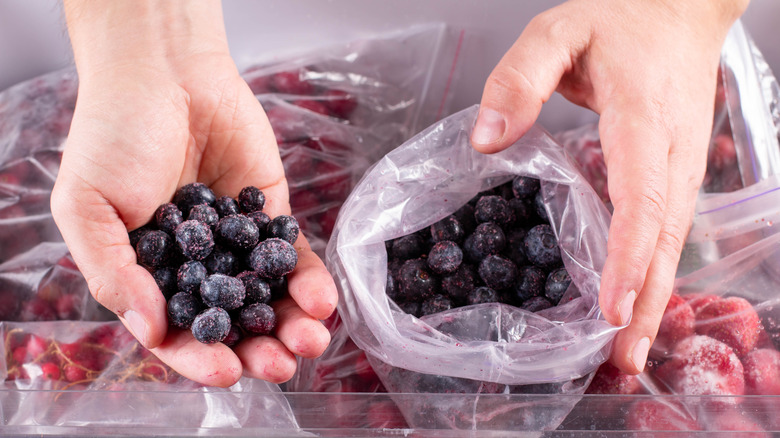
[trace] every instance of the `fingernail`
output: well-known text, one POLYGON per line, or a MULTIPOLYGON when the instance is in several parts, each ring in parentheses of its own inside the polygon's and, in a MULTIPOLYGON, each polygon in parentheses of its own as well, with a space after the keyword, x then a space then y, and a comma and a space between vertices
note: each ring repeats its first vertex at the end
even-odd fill
POLYGON ((505 128, 505 121, 503 116, 498 112, 489 108, 482 108, 479 113, 472 135, 472 141, 477 144, 490 144, 498 141, 503 137, 505 128))
POLYGON ((147 337, 147 326, 143 318, 137 312, 132 310, 127 310, 123 315, 123 317, 128 324, 131 331, 136 338, 142 345, 146 345, 147 337))
POLYGON ((631 359, 635 366, 639 372, 643 371, 648 356, 650 345, 650 341, 649 337, 643 337, 636 343, 633 350, 631 354, 631 359))
POLYGON ((633 308, 637 295, 635 291, 631 290, 618 305, 618 314, 622 325, 628 324, 631 318, 633 312, 633 308))

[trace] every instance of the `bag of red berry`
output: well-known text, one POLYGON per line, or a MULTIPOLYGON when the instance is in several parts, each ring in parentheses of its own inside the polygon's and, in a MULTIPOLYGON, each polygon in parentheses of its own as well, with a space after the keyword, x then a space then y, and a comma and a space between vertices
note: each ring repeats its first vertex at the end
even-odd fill
POLYGON ((339 313, 356 345, 377 361, 394 368, 435 377, 424 385, 406 373, 383 372, 380 367, 374 367, 390 392, 435 392, 480 390, 480 381, 498 392, 539 384, 552 384, 546 391, 584 392, 583 382, 572 383, 594 371, 606 359, 616 328, 604 321, 598 309, 599 276, 606 254, 606 239, 610 216, 603 203, 559 145, 542 129, 535 127, 512 147, 495 155, 482 155, 471 148, 469 137, 478 110, 475 106, 440 121, 388 154, 368 171, 343 206, 325 255, 340 291, 339 313), (476 382, 461 387, 458 379, 476 382))

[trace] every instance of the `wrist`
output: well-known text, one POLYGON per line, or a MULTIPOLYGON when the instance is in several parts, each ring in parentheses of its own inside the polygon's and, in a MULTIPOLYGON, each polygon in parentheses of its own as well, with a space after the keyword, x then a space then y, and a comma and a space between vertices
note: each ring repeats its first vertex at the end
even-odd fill
POLYGON ((77 68, 82 78, 98 75, 105 70, 113 69, 118 66, 147 68, 172 72, 180 65, 196 57, 217 55, 229 57, 229 53, 220 4, 219 0, 113 0, 106 3, 88 0, 64 0, 65 15, 77 68))

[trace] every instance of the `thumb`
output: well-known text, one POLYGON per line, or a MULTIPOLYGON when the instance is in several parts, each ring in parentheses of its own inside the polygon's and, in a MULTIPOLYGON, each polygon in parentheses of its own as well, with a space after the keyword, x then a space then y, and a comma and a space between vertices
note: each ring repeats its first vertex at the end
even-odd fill
POLYGON ((128 232, 117 211, 107 199, 63 163, 52 193, 51 202, 52 215, 75 261, 86 280, 91 293, 98 302, 119 316, 123 323, 145 347, 152 348, 160 344, 166 335, 167 325, 167 310, 164 298, 151 274, 136 262, 136 254, 129 240, 128 232))
POLYGON ((493 153, 507 148, 527 132, 536 120, 543 105, 556 89, 563 75, 572 68, 573 60, 586 48, 589 38, 589 31, 574 20, 565 19, 559 8, 553 8, 535 17, 526 27, 521 35, 490 74, 484 88, 479 112, 471 138, 472 145, 478 152, 493 153))

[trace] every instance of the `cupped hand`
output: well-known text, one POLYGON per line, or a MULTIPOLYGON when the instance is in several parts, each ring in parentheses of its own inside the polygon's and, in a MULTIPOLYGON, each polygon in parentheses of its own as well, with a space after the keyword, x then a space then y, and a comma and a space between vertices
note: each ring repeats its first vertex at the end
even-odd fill
POLYGON ((236 197, 242 188, 253 184, 266 194, 265 212, 272 217, 290 213, 288 187, 275 139, 263 109, 240 76, 226 50, 191 53, 169 64, 140 60, 92 65, 81 75, 78 99, 62 162, 52 196, 52 212, 66 242, 95 299, 114 313, 146 348, 184 376, 207 385, 228 386, 236 382, 242 374, 278 383, 290 379, 296 368, 295 355, 314 358, 323 352, 329 341, 329 332, 320 321, 333 313, 337 297, 334 283, 321 260, 313 253, 302 234, 294 245, 298 252, 299 264, 288 277, 290 297, 274 304, 278 319, 276 336, 249 337, 232 350, 223 344, 201 344, 188 330, 168 329, 166 303, 151 274, 138 263, 127 232, 148 223, 159 205, 170 201, 177 187, 196 181, 205 183, 218 195, 236 197))
POLYGON ((719 52, 729 28, 745 8, 747 1, 664 1, 572 0, 535 17, 492 72, 485 85, 479 114, 472 136, 472 145, 481 152, 490 153, 505 149, 525 133, 535 121, 543 105, 556 90, 571 101, 600 113, 599 130, 607 167, 609 192, 614 208, 607 244, 608 254, 603 270, 599 298, 601 310, 607 321, 615 325, 627 325, 615 338, 611 361, 624 372, 635 374, 642 371, 671 293, 679 259, 693 215, 696 198, 704 174, 707 148, 712 122, 719 52))

